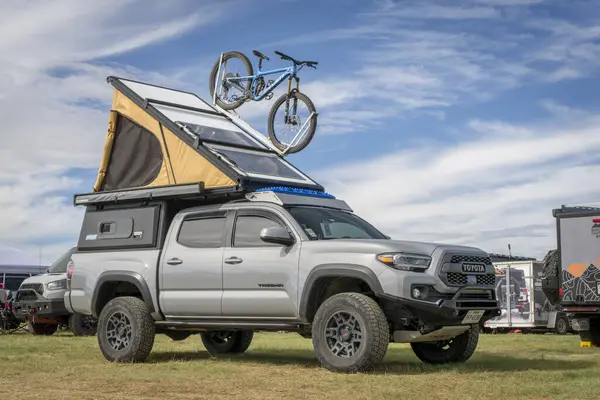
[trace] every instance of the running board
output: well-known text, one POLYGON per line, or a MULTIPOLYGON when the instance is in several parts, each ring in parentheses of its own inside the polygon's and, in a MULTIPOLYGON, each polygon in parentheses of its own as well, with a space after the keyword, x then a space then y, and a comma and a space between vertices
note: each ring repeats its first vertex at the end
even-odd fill
POLYGON ((424 335, 417 331, 394 331, 392 338, 394 343, 403 343, 426 342, 441 340, 447 340, 455 337, 461 334, 470 328, 471 328, 471 325, 465 325, 463 326, 450 326, 444 327, 424 335))
POLYGON ((167 320, 165 321, 157 321, 156 325, 160 326, 166 329, 180 330, 191 329, 213 330, 230 329, 253 329, 268 330, 283 331, 281 330, 294 331, 301 330, 302 324, 298 322, 259 321, 253 321, 209 320, 197 321, 167 320))

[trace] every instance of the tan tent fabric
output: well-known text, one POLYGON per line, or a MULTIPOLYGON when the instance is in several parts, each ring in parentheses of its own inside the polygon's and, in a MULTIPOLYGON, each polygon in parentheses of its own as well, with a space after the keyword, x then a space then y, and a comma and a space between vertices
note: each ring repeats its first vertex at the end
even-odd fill
POLYGON ((106 171, 109 163, 109 158, 114 140, 114 134, 115 136, 117 118, 118 114, 114 111, 110 111, 109 124, 105 145, 104 149, 96 182, 92 191, 96 192, 100 191, 101 186, 104 179, 106 175, 106 171))
POLYGON ((156 136, 161 145, 163 156, 163 162, 156 179, 145 187, 159 186, 200 182, 204 182, 204 188, 211 188, 225 187, 237 185, 234 181, 195 150, 180 139, 127 97, 115 89, 108 133, 101 164, 94 190, 99 191, 105 176, 107 168, 110 163, 110 156, 115 133, 115 123, 117 113, 125 116, 156 136))

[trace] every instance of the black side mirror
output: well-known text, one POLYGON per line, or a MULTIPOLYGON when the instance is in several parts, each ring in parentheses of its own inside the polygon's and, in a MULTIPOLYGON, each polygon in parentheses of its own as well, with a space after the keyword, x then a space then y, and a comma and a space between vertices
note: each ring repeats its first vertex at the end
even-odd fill
POLYGON ((289 246, 295 243, 295 239, 288 231, 288 230, 282 227, 271 227, 267 228, 263 228, 260 234, 260 238, 265 242, 279 244, 289 246))

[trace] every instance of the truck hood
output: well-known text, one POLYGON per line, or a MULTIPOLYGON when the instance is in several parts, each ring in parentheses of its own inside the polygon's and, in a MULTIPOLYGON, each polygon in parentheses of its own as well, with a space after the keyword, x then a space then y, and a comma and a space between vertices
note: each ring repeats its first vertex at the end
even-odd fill
POLYGON ((486 254, 483 250, 474 247, 425 242, 379 239, 334 239, 330 240, 307 241, 302 244, 312 251, 342 252, 347 253, 371 253, 376 254, 388 252, 403 252, 421 254, 431 256, 436 249, 448 251, 457 251, 470 254, 486 254))
POLYGON ((66 273, 58 273, 54 274, 47 273, 43 274, 30 277, 24 280, 22 284, 38 284, 36 283, 46 284, 53 281, 64 279, 66 279, 66 273))

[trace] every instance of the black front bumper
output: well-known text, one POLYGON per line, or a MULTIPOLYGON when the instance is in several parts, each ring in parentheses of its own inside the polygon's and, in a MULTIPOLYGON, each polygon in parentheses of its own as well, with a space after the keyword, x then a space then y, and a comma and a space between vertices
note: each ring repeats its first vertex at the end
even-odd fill
POLYGON ((438 298, 423 300, 401 298, 382 294, 380 298, 386 317, 397 325, 406 326, 411 324, 419 326, 437 327, 461 325, 465 324, 464 320, 469 311, 483 311, 481 318, 473 324, 482 324, 486 321, 500 315, 501 311, 499 302, 493 297, 489 299, 465 297, 466 292, 473 289, 479 290, 479 287, 462 287, 455 294, 443 295, 437 292, 438 298))
POLYGON ((65 306, 63 298, 47 299, 41 296, 32 290, 26 289, 29 292, 24 296, 23 290, 17 292, 16 300, 13 302, 14 314, 21 320, 31 319, 33 317, 40 317, 51 318, 64 316, 69 314, 69 313, 65 306), (34 293, 36 300, 32 299, 34 293))

